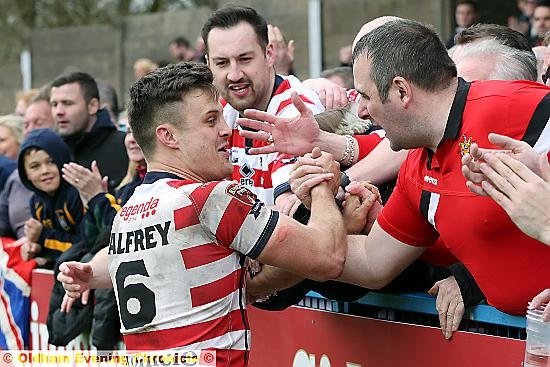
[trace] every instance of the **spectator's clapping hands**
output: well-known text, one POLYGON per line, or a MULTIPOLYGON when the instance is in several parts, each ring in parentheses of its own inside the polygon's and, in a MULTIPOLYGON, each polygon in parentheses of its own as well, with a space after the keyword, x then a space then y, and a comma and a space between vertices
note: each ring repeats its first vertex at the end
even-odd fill
POLYGON ((107 192, 108 176, 102 177, 96 161, 94 160, 91 165, 91 170, 74 162, 69 163, 64 165, 62 169, 63 177, 67 182, 76 188, 79 192, 81 199, 85 205, 96 195, 103 192, 107 192))
POLYGON ((335 195, 338 190, 340 182, 340 174, 339 165, 332 157, 329 153, 321 152, 320 148, 314 148, 311 153, 299 158, 295 164, 289 180, 292 191, 308 209, 311 207, 311 190, 316 186, 326 182, 330 185, 331 190, 335 195))
POLYGON ((436 308, 438 312, 442 333, 446 339, 450 339, 455 331, 457 331, 465 311, 464 303, 459 286, 454 276, 436 282, 432 288, 427 292, 432 295, 437 295, 436 302, 436 308))
POLYGON ((377 187, 367 182, 351 182, 346 188, 346 197, 343 203, 343 209, 342 213, 344 218, 344 222, 348 234, 368 234, 378 215, 382 208, 380 194, 377 187))
POLYGON ((249 154, 264 154, 277 152, 300 156, 310 152, 315 146, 317 140, 320 134, 320 128, 311 111, 303 102, 296 92, 292 92, 291 95, 292 102, 299 112, 298 116, 291 118, 277 117, 269 113, 253 109, 249 109, 245 110, 244 114, 246 118, 237 118, 237 124, 257 131, 242 130, 239 132, 242 137, 267 142, 271 135, 273 144, 263 147, 249 149, 249 154))
POLYGON ((293 66, 295 46, 294 45, 294 40, 291 40, 287 43, 279 27, 268 24, 268 37, 269 43, 273 44, 274 56, 274 66, 276 73, 284 75, 289 75, 293 66))
MULTIPOLYGON (((468 180, 467 185, 471 192, 479 195, 486 196, 487 194, 481 185, 481 181, 487 181, 486 177, 480 168, 480 164, 483 163, 485 155, 494 153, 499 151, 492 149, 481 148, 474 142, 470 148, 470 153, 465 155, 462 159, 462 171, 464 175, 468 180)), ((539 154, 535 152, 531 146, 525 142, 521 141, 502 135, 491 133, 488 137, 490 142, 502 148, 505 152, 521 162, 538 175, 540 175, 538 160, 539 154)))
POLYGON ((483 162, 479 167, 488 180, 482 182, 481 186, 485 193, 489 196, 504 209, 518 227, 529 236, 550 246, 550 167, 546 154, 540 155, 539 164, 540 177, 533 172, 524 164, 506 154, 486 154, 483 162))
MULTIPOLYGON (((61 282, 68 296, 72 298, 78 298, 90 289, 90 281, 93 274, 91 265, 87 263, 82 263, 72 261, 74 262, 64 262, 59 267, 59 272, 56 279, 61 282)), ((64 308, 67 309, 67 304, 64 308)))
POLYGON ((32 242, 38 242, 43 226, 41 222, 36 219, 32 218, 29 218, 25 223, 24 227, 24 231, 25 235, 31 243, 32 242))
POLYGON ((305 80, 302 84, 307 88, 311 89, 317 93, 322 103, 327 110, 344 107, 349 103, 346 92, 346 89, 335 83, 325 78, 317 78, 315 79, 311 79, 305 80))
POLYGON ((545 303, 547 303, 543 313, 543 318, 542 316, 543 321, 548 322, 550 321, 550 289, 545 289, 545 290, 533 298, 529 305, 530 310, 531 309, 535 309, 540 307, 545 303))

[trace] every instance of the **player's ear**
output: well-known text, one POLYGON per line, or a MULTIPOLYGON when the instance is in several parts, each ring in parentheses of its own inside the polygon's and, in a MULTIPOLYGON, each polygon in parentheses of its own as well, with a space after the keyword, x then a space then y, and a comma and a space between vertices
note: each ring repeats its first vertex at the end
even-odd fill
POLYGON ((178 140, 175 134, 173 127, 169 125, 165 124, 160 124, 162 125, 157 126, 156 131, 155 131, 157 139, 161 144, 173 149, 178 149, 179 147, 178 140))

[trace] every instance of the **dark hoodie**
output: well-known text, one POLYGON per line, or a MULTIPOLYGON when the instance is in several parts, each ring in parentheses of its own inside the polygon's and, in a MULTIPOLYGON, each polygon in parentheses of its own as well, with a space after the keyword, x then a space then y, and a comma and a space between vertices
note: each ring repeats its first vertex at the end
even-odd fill
POLYGON ((21 180, 24 186, 34 193, 30 201, 31 216, 41 222, 43 226, 38 242, 43 248, 37 256, 49 258, 54 261, 58 258, 60 254, 82 239, 80 232, 80 224, 84 215, 84 208, 77 190, 60 177, 60 186, 52 197, 38 189, 28 180, 24 166, 25 152, 31 148, 38 148, 48 153, 59 169, 59 175, 64 164, 71 162, 71 154, 68 147, 58 135, 49 129, 39 129, 31 131, 21 145, 18 157, 18 169, 21 180))

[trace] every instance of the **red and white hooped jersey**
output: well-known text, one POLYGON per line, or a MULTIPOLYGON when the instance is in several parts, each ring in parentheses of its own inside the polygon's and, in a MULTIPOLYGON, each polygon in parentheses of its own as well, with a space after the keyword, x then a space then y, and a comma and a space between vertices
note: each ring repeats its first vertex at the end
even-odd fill
MULTIPOLYGON (((231 149, 231 159, 234 166, 234 170, 231 179, 237 181, 257 195, 258 199, 268 205, 273 205, 278 186, 287 184, 292 164, 284 164, 286 162, 292 162, 292 156, 281 156, 277 153, 254 155, 246 154, 247 147, 261 147, 269 145, 265 142, 245 139, 238 134, 241 127, 237 125, 236 120, 239 116, 239 112, 226 102, 222 100, 224 118, 233 131, 229 141, 231 149), (276 159, 283 164, 274 163, 276 159)), ((291 100, 291 91, 297 91, 300 97, 315 115, 325 110, 317 94, 313 91, 304 87, 295 76, 276 76, 282 80, 276 89, 265 112, 282 117, 293 117, 299 114, 291 100)))
POLYGON ((221 181, 202 183, 184 180, 170 173, 150 172, 114 219, 109 246, 109 269, 116 295, 124 340, 129 350, 187 350, 216 349, 218 366, 245 366, 250 335, 245 310, 244 272, 242 265, 242 254, 256 259, 267 243, 278 220, 278 213, 267 209, 249 190, 233 181, 221 181))

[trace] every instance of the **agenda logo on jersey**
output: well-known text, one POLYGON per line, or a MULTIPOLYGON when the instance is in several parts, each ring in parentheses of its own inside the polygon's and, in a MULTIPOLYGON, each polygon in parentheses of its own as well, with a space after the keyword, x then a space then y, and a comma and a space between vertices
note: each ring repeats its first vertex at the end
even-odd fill
POLYGON ((156 214, 156 209, 159 203, 160 199, 152 197, 148 201, 134 205, 125 205, 121 210, 119 214, 122 219, 126 221, 130 221, 135 220, 140 218, 143 219, 147 217, 152 216, 156 214))

